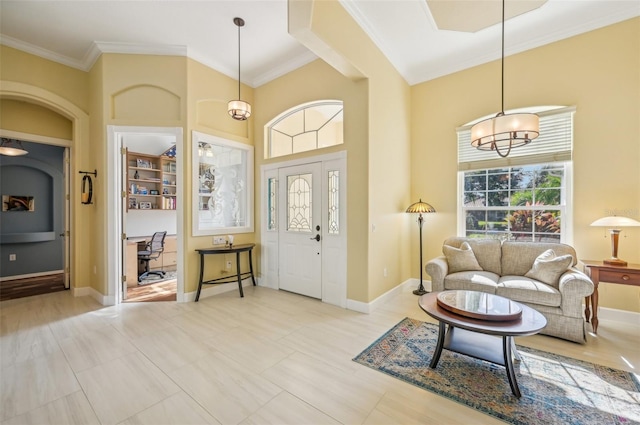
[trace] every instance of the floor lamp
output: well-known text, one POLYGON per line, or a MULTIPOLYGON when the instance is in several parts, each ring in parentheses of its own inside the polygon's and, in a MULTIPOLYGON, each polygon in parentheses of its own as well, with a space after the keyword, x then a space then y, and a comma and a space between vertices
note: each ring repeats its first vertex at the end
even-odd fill
POLYGON ((412 204, 407 208, 406 213, 418 213, 419 235, 420 257, 420 283, 418 288, 412 292, 416 295, 422 295, 428 292, 424 289, 423 282, 423 261, 422 238, 423 217, 422 214, 425 213, 433 213, 437 211, 429 204, 424 202, 423 203, 421 199, 417 202, 412 204))

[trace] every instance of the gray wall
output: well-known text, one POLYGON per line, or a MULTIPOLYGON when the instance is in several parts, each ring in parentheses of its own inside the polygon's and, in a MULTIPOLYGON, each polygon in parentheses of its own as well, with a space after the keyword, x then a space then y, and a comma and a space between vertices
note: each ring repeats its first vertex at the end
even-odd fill
POLYGON ((60 235, 64 230, 64 148, 55 146, 23 142, 23 146, 30 153, 19 157, 0 156, 0 195, 34 196, 35 212, 15 211, 0 211, 0 277, 18 276, 28 274, 60 270, 64 269, 64 240, 60 235), (16 261, 8 261, 11 254, 16 254, 16 261))

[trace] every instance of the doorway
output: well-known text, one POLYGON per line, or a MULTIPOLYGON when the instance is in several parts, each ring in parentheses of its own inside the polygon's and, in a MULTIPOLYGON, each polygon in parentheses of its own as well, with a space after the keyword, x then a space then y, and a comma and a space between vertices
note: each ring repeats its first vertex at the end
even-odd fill
POLYGON ((109 169, 113 171, 109 184, 109 210, 108 225, 120 238, 110 236, 109 245, 113 246, 114 261, 108 262, 109 294, 113 296, 113 303, 132 301, 184 301, 184 293, 181 262, 183 242, 181 230, 183 226, 182 135, 182 128, 108 126, 109 158, 109 169), (153 273, 148 278, 140 279, 138 252, 144 249, 154 233, 167 231, 162 253, 149 262, 149 270, 154 271, 164 271, 164 277, 153 273))
POLYGON ((272 164, 262 166, 262 248, 262 273, 264 282, 268 286, 320 299, 324 302, 346 307, 347 240, 346 151, 303 159, 272 164))
POLYGON ((0 276, 3 288, 0 294, 0 300, 12 299, 54 292, 70 288, 69 245, 69 148, 64 146, 68 141, 21 133, 3 132, 3 137, 21 141, 21 147, 28 153, 17 156, 0 155, 0 182, 2 182, 2 220, 0 225, 2 234, 0 276))

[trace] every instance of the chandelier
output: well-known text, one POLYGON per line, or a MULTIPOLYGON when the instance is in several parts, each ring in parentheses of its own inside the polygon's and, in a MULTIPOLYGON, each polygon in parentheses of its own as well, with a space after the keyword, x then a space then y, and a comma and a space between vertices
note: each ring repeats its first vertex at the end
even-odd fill
POLYGON ((228 112, 230 116, 234 119, 238 120, 243 121, 249 118, 251 114, 251 105, 245 101, 241 100, 240 93, 240 88, 241 84, 240 79, 240 54, 241 50, 240 45, 240 29, 245 23, 243 19, 236 16, 233 20, 234 24, 238 27, 238 100, 232 100, 228 102, 228 112))
POLYGON ((502 0, 502 43, 501 66, 501 111, 494 117, 479 122, 472 126, 471 131, 471 145, 479 150, 496 151, 500 157, 507 157, 513 148, 526 145, 539 136, 539 119, 538 115, 531 113, 521 113, 505 114, 504 109, 504 38, 505 16, 505 0, 502 0))

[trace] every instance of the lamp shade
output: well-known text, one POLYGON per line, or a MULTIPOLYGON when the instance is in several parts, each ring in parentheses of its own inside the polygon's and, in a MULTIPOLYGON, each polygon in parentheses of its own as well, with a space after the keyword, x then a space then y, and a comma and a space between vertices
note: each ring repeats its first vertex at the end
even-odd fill
POLYGON ((429 204, 424 202, 420 200, 417 202, 412 204, 407 208, 406 213, 432 213, 436 212, 435 208, 433 207, 429 204))
POLYGON ((629 227, 640 227, 640 222, 630 218, 619 216, 608 216, 598 219, 591 223, 591 226, 612 228, 629 227))
POLYGON ((239 100, 232 100, 228 102, 228 109, 229 115, 233 118, 237 120, 245 120, 249 118, 251 114, 251 105, 245 101, 239 100))
POLYGON ((28 151, 23 148, 21 141, 16 139, 2 138, 0 145, 0 155, 13 156, 19 156, 28 154, 28 151))
POLYGON ((471 129, 471 145, 480 150, 502 150, 526 145, 539 136, 539 119, 538 115, 529 113, 524 113, 504 114, 500 113, 494 117, 476 123, 471 129))

